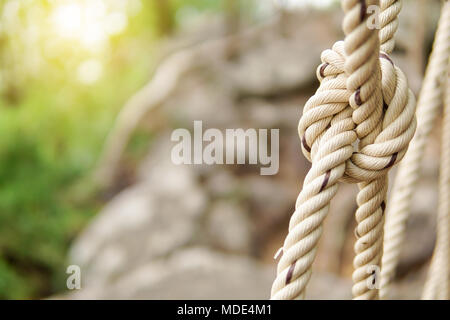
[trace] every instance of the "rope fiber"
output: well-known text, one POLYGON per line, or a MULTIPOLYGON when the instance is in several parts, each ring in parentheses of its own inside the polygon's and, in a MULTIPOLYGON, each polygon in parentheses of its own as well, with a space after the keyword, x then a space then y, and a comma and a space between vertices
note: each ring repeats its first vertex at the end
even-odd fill
POLYGON ((415 98, 408 86, 405 75, 394 63, 389 55, 395 45, 393 37, 398 26, 397 17, 401 7, 401 1, 343 0, 342 5, 345 15, 343 25, 346 40, 335 43, 331 50, 325 50, 321 56, 322 63, 317 70, 320 86, 304 107, 298 128, 304 155, 311 163, 311 168, 305 178, 303 187, 297 199, 294 212, 290 219, 289 232, 284 242, 275 280, 272 287, 272 299, 301 299, 305 297, 305 288, 311 276, 311 268, 316 254, 324 220, 329 210, 330 202, 337 192, 339 181, 357 183, 360 190, 357 197, 358 208, 355 215, 357 221, 353 281, 353 295, 355 299, 378 299, 378 290, 372 285, 375 280, 373 272, 375 266, 380 268, 383 249, 383 230, 387 188, 387 172, 403 158, 416 129, 415 110, 415 98), (381 6, 380 22, 382 31, 367 26, 367 8, 373 5, 381 6))
MULTIPOLYGON (((442 104, 446 69, 450 53, 450 1, 445 1, 443 5, 432 50, 417 104, 417 117, 418 121, 417 132, 410 144, 408 152, 399 166, 387 212, 384 240, 384 248, 380 284, 380 295, 383 300, 390 297, 390 284, 394 277, 405 235, 406 222, 409 216, 411 205, 411 200, 420 175, 420 166, 427 141, 434 126, 442 104)), ((443 158, 441 162, 449 161, 450 158, 443 158)), ((442 153, 446 150, 443 144, 442 153)))

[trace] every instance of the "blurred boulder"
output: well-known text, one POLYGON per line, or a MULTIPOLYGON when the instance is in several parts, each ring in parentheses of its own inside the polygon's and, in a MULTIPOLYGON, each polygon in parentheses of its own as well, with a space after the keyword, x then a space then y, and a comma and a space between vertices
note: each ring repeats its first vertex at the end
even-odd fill
POLYGON ((176 249, 192 241, 198 227, 198 220, 206 205, 207 199, 204 191, 200 188, 190 167, 173 165, 170 159, 170 149, 165 140, 166 136, 163 143, 157 144, 148 160, 151 164, 144 161, 142 175, 137 184, 126 189, 116 196, 94 219, 88 227, 76 240, 71 250, 71 261, 82 268, 86 284, 95 284, 107 281, 136 266, 172 252, 176 249))
MULTIPOLYGON (((200 247, 195 247, 176 252, 166 258, 140 266, 130 271, 116 281, 105 286, 96 286, 86 287, 67 296, 61 296, 56 298, 85 299, 268 299, 275 272, 275 265, 267 266, 247 257, 219 253, 200 247)), ((310 299, 345 299, 350 297, 350 282, 336 277, 330 274, 313 274, 307 294, 310 299)))
POLYGON ((210 210, 207 222, 207 226, 210 244, 218 247, 227 251, 235 252, 250 253, 251 239, 251 225, 246 211, 238 204, 228 201, 217 201, 210 210))

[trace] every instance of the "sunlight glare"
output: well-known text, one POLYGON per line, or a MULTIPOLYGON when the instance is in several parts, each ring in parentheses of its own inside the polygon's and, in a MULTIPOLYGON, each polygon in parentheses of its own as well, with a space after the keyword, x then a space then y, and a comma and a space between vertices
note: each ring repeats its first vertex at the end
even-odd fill
POLYGON ((91 24, 89 32, 83 32, 80 38, 80 40, 83 46, 93 52, 102 50, 107 44, 108 37, 104 30, 104 29, 100 23, 95 24, 91 24))
POLYGON ((105 28, 107 32, 107 33, 112 35, 121 33, 126 27, 128 23, 127 17, 124 13, 120 12, 113 12, 107 16, 105 23, 105 28))
POLYGON ((54 11, 52 16, 52 20, 56 28, 56 30, 62 37, 73 38, 78 36, 81 29, 82 11, 80 5, 75 3, 71 3, 69 4, 64 4, 57 7, 54 11))
POLYGON ((103 72, 103 67, 100 61, 96 59, 90 59, 82 62, 79 66, 77 70, 78 79, 81 83, 89 85, 94 83, 99 80, 103 72))
POLYGON ((284 8, 289 10, 293 10, 298 8, 311 7, 320 8, 322 9, 327 8, 331 5, 337 1, 334 0, 273 0, 274 3, 276 7, 279 7, 284 8))
POLYGON ((78 41, 82 46, 91 51, 96 52, 101 50, 107 47, 109 36, 115 35, 124 31, 128 24, 128 17, 126 13, 126 6, 121 9, 111 7, 112 2, 106 2, 103 0, 93 0, 85 1, 81 0, 75 1, 74 0, 57 6, 53 9, 52 20, 53 27, 60 36, 66 39, 78 41))

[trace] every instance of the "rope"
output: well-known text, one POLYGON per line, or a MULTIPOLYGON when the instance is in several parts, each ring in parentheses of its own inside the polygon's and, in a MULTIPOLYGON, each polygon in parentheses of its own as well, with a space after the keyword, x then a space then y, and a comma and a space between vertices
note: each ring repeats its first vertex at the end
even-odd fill
POLYGON ((381 51, 391 54, 395 46, 395 41, 394 36, 398 28, 399 23, 398 20, 398 16, 402 8, 402 0, 380 0, 380 7, 381 11, 379 15, 379 19, 381 28, 379 32, 379 36, 381 47, 381 51))
POLYGON ((410 144, 408 152, 399 167, 388 209, 384 239, 384 252, 382 260, 382 266, 380 284, 380 298, 388 298, 390 291, 390 283, 395 273, 402 245, 404 241, 405 224, 409 216, 412 195, 419 177, 419 169, 426 143, 436 119, 442 100, 442 86, 438 85, 442 80, 445 74, 445 66, 449 58, 450 50, 450 4, 447 0, 443 6, 429 62, 417 104, 417 112, 418 126, 416 135, 410 144))
POLYGON ((435 248, 423 294, 423 299, 441 299, 446 300, 450 298, 449 293, 449 270, 450 254, 449 250, 450 238, 450 164, 450 82, 450 59, 447 68, 447 81, 445 93, 445 97, 442 132, 439 186, 439 199, 437 219, 437 236, 435 248))
MULTIPOLYGON (((365 65, 361 66, 361 61, 366 61, 366 66, 370 58, 362 54, 371 42, 370 36, 377 41, 376 32, 363 39, 368 30, 364 24, 355 25, 356 16, 362 5, 356 1, 343 1, 346 14, 344 21, 344 31, 346 35, 347 60, 349 79, 354 78, 360 80, 353 85, 348 83, 348 89, 354 91, 354 99, 350 98, 350 104, 355 110, 353 118, 357 124, 357 133, 360 140, 359 151, 353 158, 360 154, 366 156, 361 158, 361 167, 375 169, 376 175, 363 177, 364 181, 358 184, 360 191, 357 197, 358 208, 356 212, 356 219, 358 223, 356 230, 357 240, 355 246, 354 272, 353 277, 354 285, 352 291, 355 299, 378 299, 378 290, 367 284, 375 285, 376 277, 374 266, 380 268, 382 248, 385 203, 387 188, 387 170, 402 159, 414 134, 416 125, 414 114, 415 110, 415 99, 408 87, 406 78, 399 68, 395 67, 387 53, 380 52, 381 62, 381 85, 382 101, 379 96, 380 92, 375 81, 379 81, 378 64, 367 70, 365 65), (372 129, 358 131, 358 127, 368 127, 372 129), (359 48, 353 43, 360 43, 359 48), (360 113, 362 119, 357 119, 360 113), (366 98, 362 94, 365 90, 366 98)), ((382 8, 383 12, 381 42, 388 52, 392 51, 394 44, 393 36, 398 25, 397 17, 401 7, 400 3, 384 1, 382 8)), ((369 50, 378 52, 373 45, 369 50)), ((350 162, 348 170, 353 169, 350 162)))
POLYGON ((351 157, 353 150, 352 144, 356 139, 353 122, 351 118, 353 112, 348 103, 350 96, 346 88, 346 77, 343 71, 344 59, 344 50, 342 41, 333 45, 333 50, 327 50, 322 53, 322 64, 318 69, 318 77, 321 82, 320 86, 315 95, 309 99, 304 108, 303 115, 299 124, 299 132, 302 137, 302 149, 309 160, 313 159, 311 168, 305 178, 304 186, 298 197, 295 205, 296 209, 291 218, 289 226, 289 231, 283 246, 283 254, 278 264, 277 275, 272 287, 272 299, 289 299, 304 298, 306 284, 309 280, 311 275, 311 266, 316 254, 318 241, 322 232, 322 223, 329 210, 329 205, 338 188, 337 182, 344 174, 346 161, 351 157))
MULTIPOLYGON (((345 35, 345 42, 347 58, 345 67, 349 80, 346 87, 352 92, 350 104, 355 110, 354 120, 357 124, 356 130, 360 143, 358 148, 372 145, 377 135, 381 132, 382 120, 382 100, 380 66, 378 54, 380 50, 378 31, 368 29, 364 19, 366 8, 358 1, 350 1, 346 0, 342 2, 345 14, 343 27, 345 35)), ((382 204, 385 200, 387 180, 386 174, 381 177, 357 184, 360 190, 357 197, 358 208, 355 215, 358 224, 355 232, 357 239, 354 248, 356 254, 353 263, 355 269, 352 276, 354 284, 352 290, 354 297, 372 299, 377 298, 377 290, 370 290, 367 285, 367 278, 372 275, 366 271, 369 265, 380 265, 382 250, 382 230, 384 222, 382 204)), ((379 5, 375 2, 371 4, 379 5)))
MULTIPOLYGON (((387 171, 402 159, 415 130, 415 99, 407 84, 406 77, 394 64, 387 53, 379 52, 380 44, 377 30, 366 28, 366 8, 370 5, 379 5, 378 0, 367 1, 343 0, 343 7, 345 14, 343 26, 346 37, 344 42, 337 42, 332 49, 322 52, 322 63, 317 70, 320 87, 306 104, 299 125, 303 153, 312 163, 296 202, 295 210, 290 221, 288 234, 285 240, 277 270, 277 276, 272 287, 272 299, 289 299, 304 298, 306 286, 311 276, 311 266, 316 254, 318 242, 322 232, 322 224, 329 210, 330 201, 337 192, 339 180, 358 183, 360 191, 357 197, 358 208, 356 212, 357 226, 356 233, 358 237, 355 247, 356 251, 353 294, 357 299, 373 299, 378 297, 377 290, 371 289, 368 282, 372 277, 367 268, 380 265, 382 250, 384 211, 387 186, 387 171), (352 145, 359 138, 356 153, 352 145)), ((391 33, 386 32, 383 44, 393 43, 391 33)), ((391 29, 394 24, 387 22, 391 29)))

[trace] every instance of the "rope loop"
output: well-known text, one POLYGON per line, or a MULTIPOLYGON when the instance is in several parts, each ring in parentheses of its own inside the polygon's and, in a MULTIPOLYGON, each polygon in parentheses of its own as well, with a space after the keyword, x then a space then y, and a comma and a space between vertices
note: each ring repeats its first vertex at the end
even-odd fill
POLYGON ((376 112, 377 106, 373 106, 374 102, 367 98, 365 104, 370 106, 365 107, 361 102, 362 88, 352 96, 351 91, 347 89, 348 78, 344 70, 345 62, 344 41, 337 41, 332 48, 325 50, 321 56, 322 63, 317 69, 316 73, 321 84, 315 95, 310 98, 305 105, 302 118, 299 123, 298 130, 301 141, 302 151, 306 158, 311 162, 316 158, 322 158, 316 153, 319 148, 321 139, 330 128, 331 119, 345 108, 351 107, 353 111, 351 118, 354 124, 354 130, 358 137, 364 139, 364 137, 373 134, 365 129, 358 133, 358 127, 362 126, 371 127, 376 134, 374 142, 364 145, 359 141, 350 158, 346 160, 345 173, 341 180, 353 183, 358 183, 373 180, 382 176, 403 158, 416 129, 415 106, 416 102, 414 95, 408 86, 406 77, 400 68, 396 66, 388 54, 380 51, 379 60, 381 68, 381 88, 383 100, 377 103, 382 104, 381 113, 378 123, 368 125, 364 123, 374 115, 366 110, 376 112), (356 109, 351 105, 356 104, 356 109), (376 131, 379 126, 381 130, 376 131))
POLYGON ((401 7, 400 0, 342 0, 342 7, 345 13, 343 25, 346 40, 336 42, 331 49, 321 52, 322 63, 316 72, 320 85, 315 94, 306 102, 298 127, 303 153, 312 164, 296 202, 289 224, 289 232, 284 242, 271 295, 272 299, 291 299, 304 298, 306 286, 311 276, 311 267, 316 255, 318 243, 323 229, 323 222, 328 213, 331 200, 337 194, 339 180, 358 184, 359 192, 356 200, 358 205, 355 216, 357 222, 353 279, 353 295, 355 299, 378 299, 378 290, 372 290, 374 267, 380 267, 383 248, 383 229, 388 181, 387 172, 403 158, 416 129, 415 108, 415 98, 408 86, 405 75, 393 62, 389 55, 394 47, 394 33, 398 26, 397 17, 401 7), (381 5, 381 32, 367 26, 367 7, 381 5))

